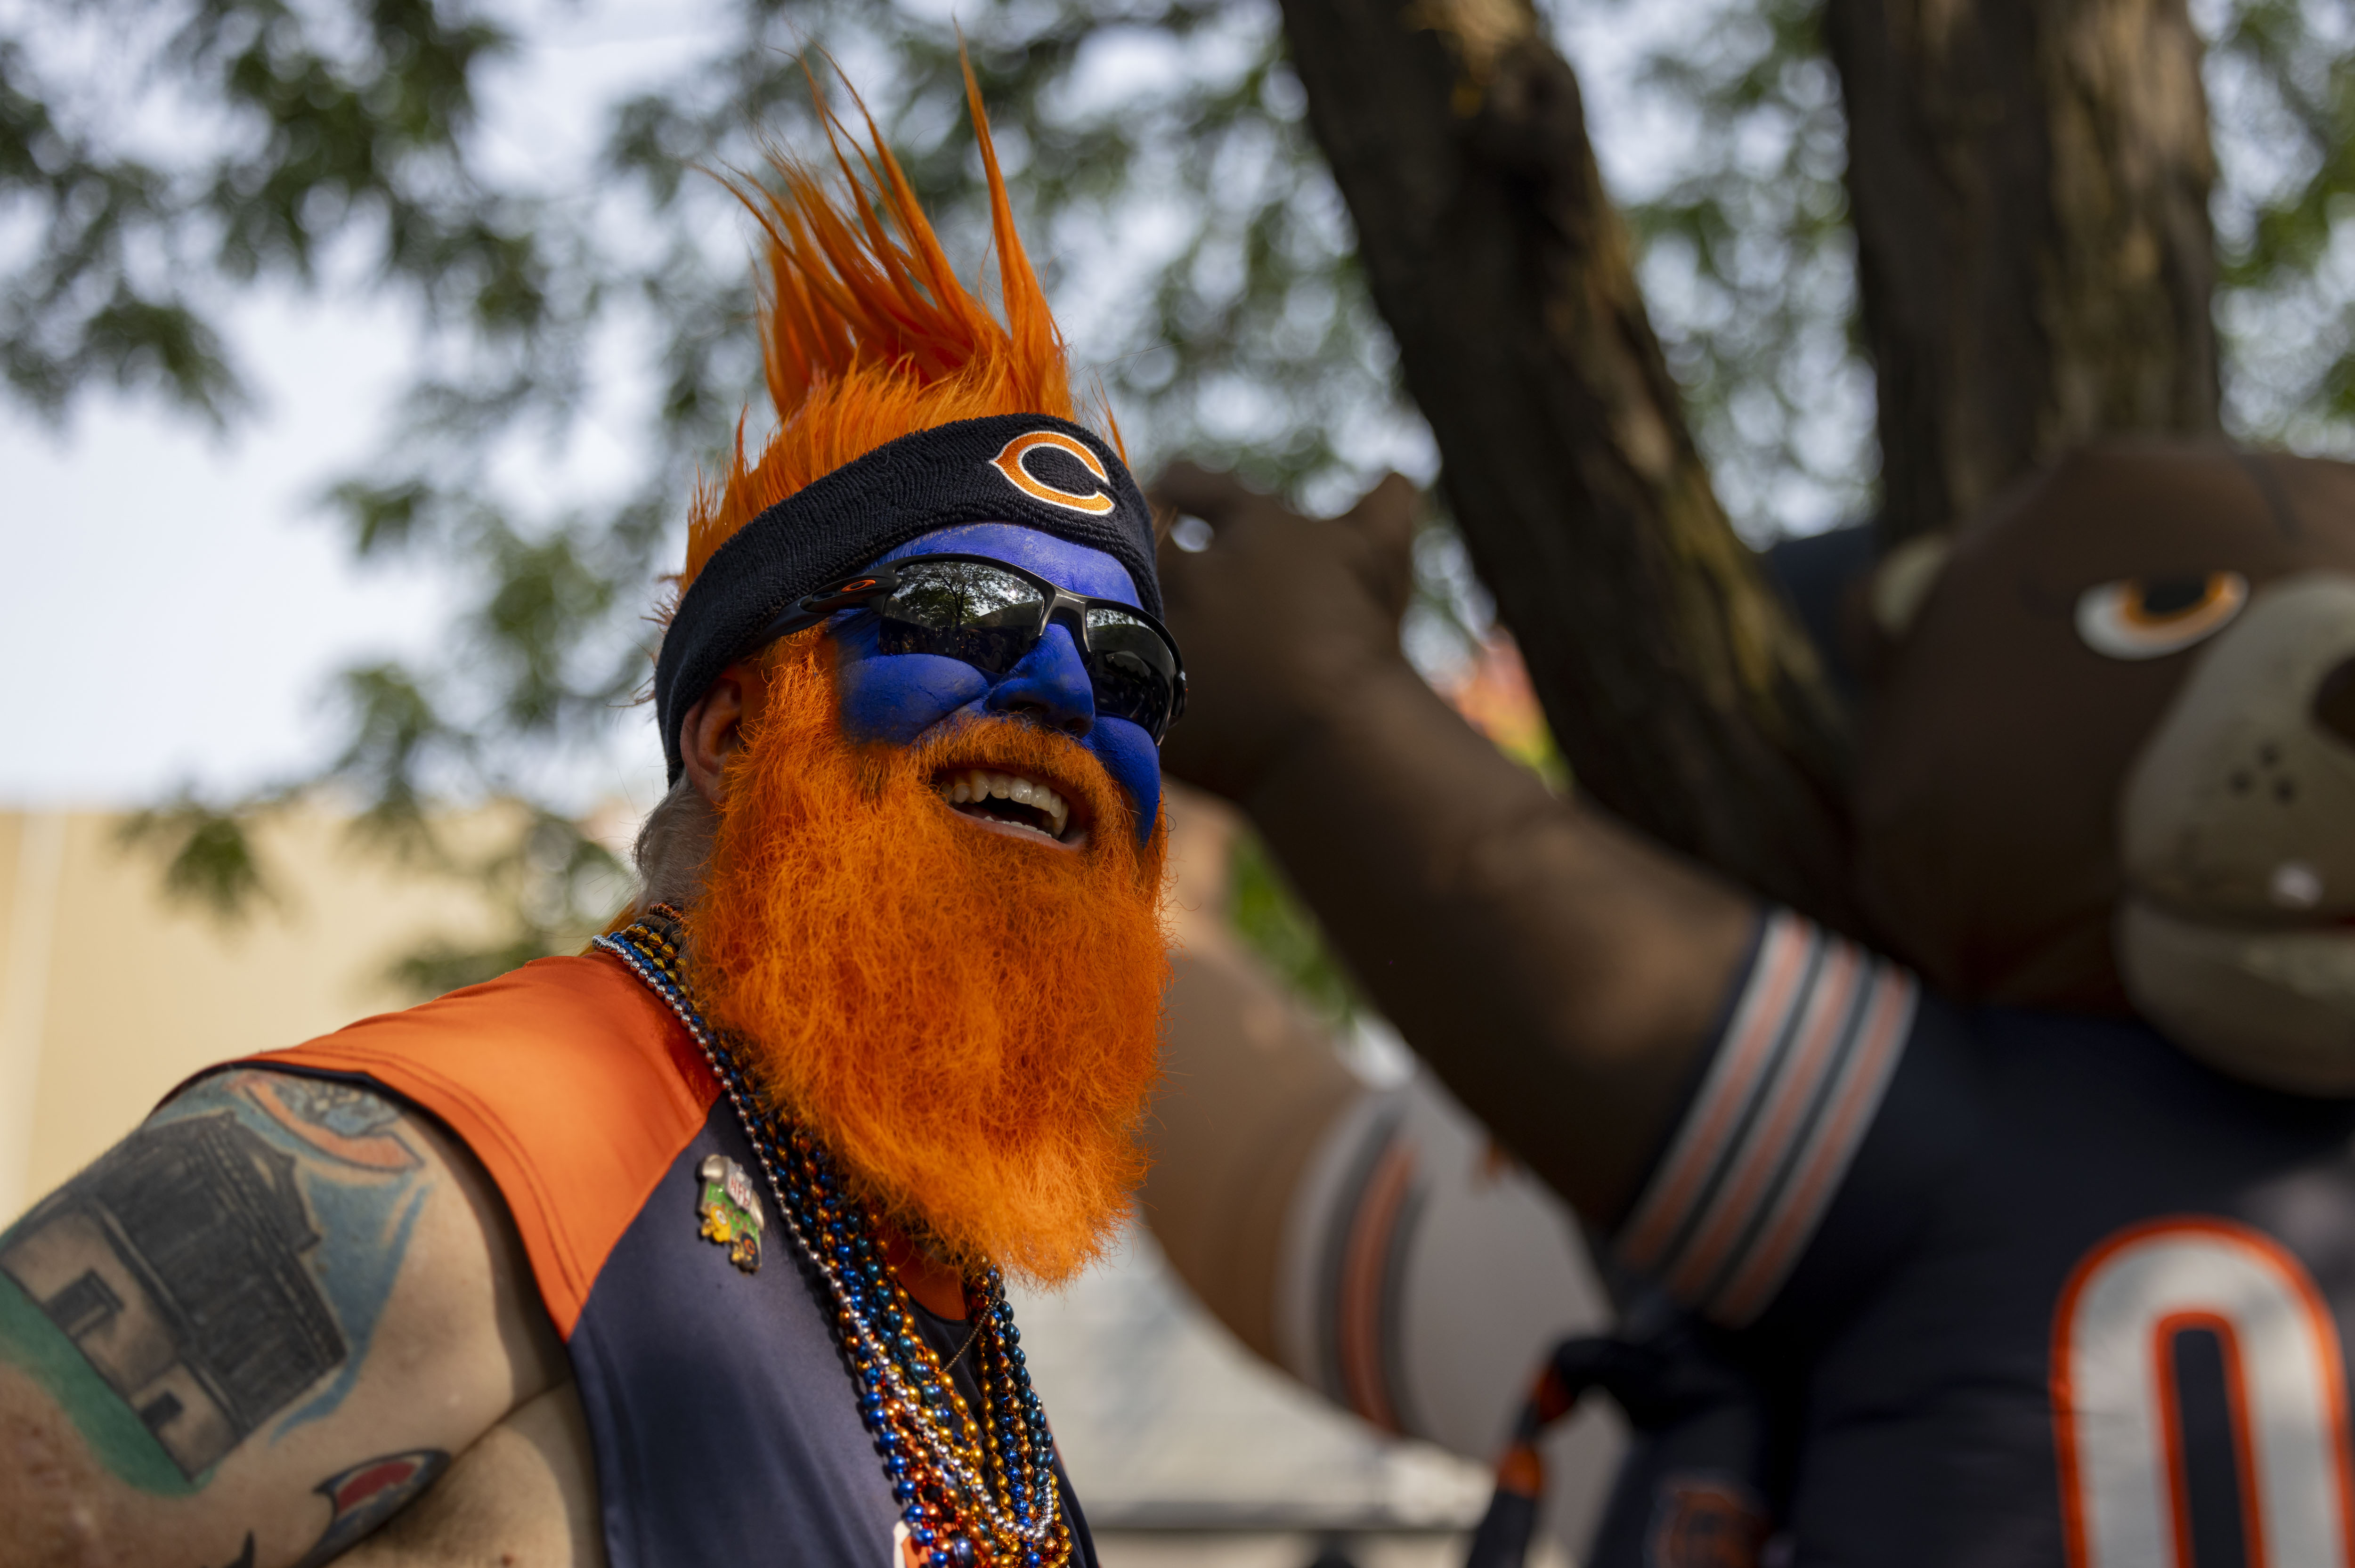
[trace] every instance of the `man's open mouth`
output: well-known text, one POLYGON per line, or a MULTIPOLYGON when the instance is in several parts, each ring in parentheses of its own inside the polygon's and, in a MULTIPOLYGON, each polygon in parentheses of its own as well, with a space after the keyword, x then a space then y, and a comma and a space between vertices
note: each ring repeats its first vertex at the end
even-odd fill
POLYGON ((948 770, 935 776, 934 784, 953 810, 986 824, 1032 833, 1057 843, 1073 843, 1083 836, 1084 825, 1063 795, 1047 784, 1024 775, 978 768, 948 770))

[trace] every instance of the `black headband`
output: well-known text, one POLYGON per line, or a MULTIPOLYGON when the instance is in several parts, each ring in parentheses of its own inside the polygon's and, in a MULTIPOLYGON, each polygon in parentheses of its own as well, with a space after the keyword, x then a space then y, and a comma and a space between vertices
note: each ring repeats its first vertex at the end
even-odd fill
POLYGON ((1161 613, 1150 509, 1118 455, 1094 433, 1047 414, 1015 414, 959 421, 899 438, 828 474, 759 514, 716 550, 681 599, 657 656, 654 694, 670 783, 684 771, 679 737, 685 715, 726 667, 753 650, 766 628, 802 597, 867 567, 890 550, 933 529, 967 523, 1003 522, 1033 528, 1111 555, 1126 569, 1147 612, 1161 613))

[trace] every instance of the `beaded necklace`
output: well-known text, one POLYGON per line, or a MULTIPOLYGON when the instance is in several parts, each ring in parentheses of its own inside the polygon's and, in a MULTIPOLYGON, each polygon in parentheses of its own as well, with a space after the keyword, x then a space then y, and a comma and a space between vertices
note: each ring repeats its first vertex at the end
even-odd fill
POLYGON ((964 1306, 975 1328, 968 1341, 983 1401, 979 1422, 917 1326, 907 1293, 887 1261, 869 1207, 847 1191, 827 1149, 780 1108, 761 1109, 759 1096, 721 1036, 705 1023, 689 993, 678 958, 680 912, 656 903, 638 921, 595 944, 622 960, 683 1022, 729 1098, 795 1245, 829 1287, 834 1336, 852 1371, 859 1412, 890 1480, 920 1564, 933 1568, 1068 1568, 1074 1547, 1052 1467, 1053 1438, 1029 1380, 1002 1279, 995 1267, 964 1277, 964 1306))

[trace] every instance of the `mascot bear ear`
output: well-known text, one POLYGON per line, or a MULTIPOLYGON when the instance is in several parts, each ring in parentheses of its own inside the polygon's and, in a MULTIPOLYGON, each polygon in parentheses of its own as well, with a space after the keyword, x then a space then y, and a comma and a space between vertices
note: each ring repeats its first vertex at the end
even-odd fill
POLYGON ((1919 535, 1898 545, 1875 566, 1866 585, 1866 601, 1875 629, 1891 646, 1904 641, 1945 566, 1953 549, 1951 536, 1940 532, 1919 535))

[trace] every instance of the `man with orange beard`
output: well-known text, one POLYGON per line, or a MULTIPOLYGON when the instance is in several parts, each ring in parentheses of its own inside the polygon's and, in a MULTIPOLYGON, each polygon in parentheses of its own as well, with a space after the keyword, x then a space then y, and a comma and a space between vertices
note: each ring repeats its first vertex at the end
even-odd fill
POLYGON ((976 96, 1007 320, 1002 326, 956 281, 888 151, 863 159, 873 204, 846 216, 805 168, 783 167, 783 194, 744 193, 769 233, 764 348, 778 433, 699 496, 654 688, 672 785, 640 841, 647 893, 592 949, 206 1076, 0 1238, 0 1566, 327 1563, 1059 1565, 1094 1558, 1024 1368, 1001 1277, 1061 1281, 1103 1250, 1142 1171, 1135 1136, 1153 1074, 1163 961, 1158 740, 1183 703, 1178 653, 1156 622, 1151 520, 1114 442, 1074 421, 1063 348, 1018 240, 976 96))

